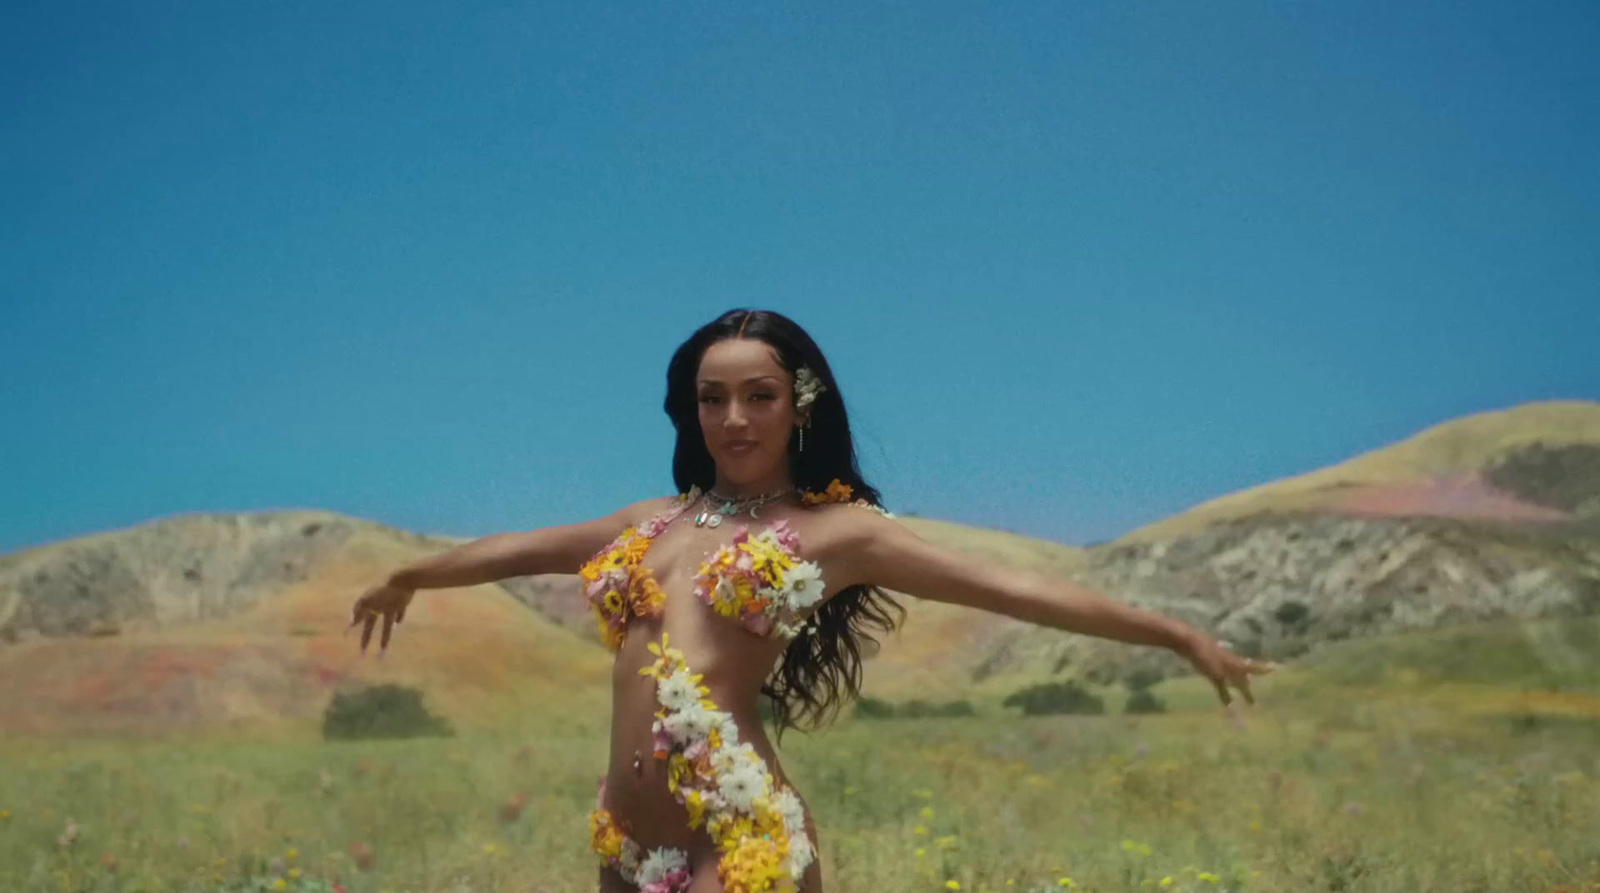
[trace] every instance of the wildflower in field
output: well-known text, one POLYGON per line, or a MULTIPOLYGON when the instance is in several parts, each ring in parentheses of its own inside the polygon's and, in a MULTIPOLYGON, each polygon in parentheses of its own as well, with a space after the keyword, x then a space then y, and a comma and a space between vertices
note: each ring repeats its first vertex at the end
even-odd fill
POLYGON ((520 791, 501 806, 499 817, 502 823, 509 824, 516 822, 520 817, 529 801, 530 795, 525 791, 520 791))
POLYGON ((914 856, 921 857, 925 855, 925 848, 919 847, 914 851, 914 856))
POLYGON ((1218 876, 1209 872, 1198 872, 1197 879, 1203 882, 1213 884, 1217 884, 1220 880, 1218 876))
POLYGON ((933 817, 934 813, 931 806, 924 806, 920 813, 921 817, 927 819, 933 817))
POLYGON ((57 842, 59 848, 64 849, 69 849, 74 845, 79 835, 80 828, 75 821, 69 818, 63 831, 58 837, 57 842))
POLYGON ((9 810, 4 809, 0 809, 0 822, 6 822, 11 818, 11 814, 9 810))
POLYGON ((952 879, 945 881, 945 888, 951 890, 960 890, 961 888, 959 881, 952 879))
POLYGON ((1074 879, 1068 876, 1063 876, 1058 879, 1057 885, 1062 888, 1069 889, 1076 889, 1078 886, 1074 879))
POLYGON ((1148 856, 1152 854, 1152 849, 1148 844, 1125 839, 1121 843, 1121 849, 1126 852, 1133 853, 1142 856, 1148 856))
POLYGON ((954 835, 938 838, 936 842, 941 850, 950 850, 956 848, 958 844, 958 838, 954 835))
POLYGON ((102 853, 101 860, 102 865, 108 873, 116 873, 118 866, 117 860, 111 852, 102 853))
POLYGON ((300 868, 291 868, 288 873, 288 877, 291 879, 298 879, 302 873, 300 868))
POLYGON ((493 855, 497 853, 497 846, 493 843, 485 843, 482 848, 484 853, 489 855, 493 855))
POLYGON ((349 856, 362 871, 370 871, 375 864, 375 854, 369 846, 363 842, 358 841, 350 844, 348 851, 349 856))
POLYGON ((299 854, 297 848, 291 847, 285 851, 284 856, 286 860, 291 862, 296 860, 299 854))
POLYGON ((271 889, 280 891, 288 889, 288 884, 286 880, 280 877, 275 880, 271 885, 271 889))
POLYGON ((1174 881, 1173 876, 1165 876, 1160 879, 1159 884, 1160 887, 1170 887, 1174 881))

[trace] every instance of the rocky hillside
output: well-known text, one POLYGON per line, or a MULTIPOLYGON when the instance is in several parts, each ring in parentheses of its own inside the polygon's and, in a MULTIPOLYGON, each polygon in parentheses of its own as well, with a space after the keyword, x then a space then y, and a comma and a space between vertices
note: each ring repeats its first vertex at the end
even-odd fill
MULTIPOLYGON (((1064 576, 1121 599, 1182 618, 1232 642, 1243 652, 1279 659, 1294 658, 1332 641, 1486 620, 1556 618, 1600 613, 1600 404, 1569 401, 1537 404, 1453 421, 1334 467, 1230 495, 1089 550, 1064 576)), ((875 692, 891 696, 930 686, 948 691, 1014 686, 1024 680, 1066 674, 1110 682, 1135 668, 1167 674, 1186 670, 1168 654, 1040 629, 1005 619, 975 615, 959 626, 960 635, 943 642, 890 643, 883 656, 891 666, 902 649, 917 656, 883 678, 870 681, 875 692), (919 663, 930 670, 913 682, 908 672, 919 663)), ((905 638, 917 639, 917 617, 911 618, 905 638)))
MULTIPOLYGON (((1554 618, 1600 613, 1600 403, 1543 403, 1458 420, 1330 468, 1233 494, 1089 550, 943 522, 908 517, 903 522, 929 541, 993 561, 1075 581, 1134 603, 1182 617, 1236 643, 1241 651, 1284 660, 1333 641, 1500 618, 1554 618)), ((0 556, 0 705, 0 729, 50 710, 70 719, 113 704, 119 716, 305 714, 341 680, 373 676, 336 634, 349 601, 390 567, 465 541, 420 535, 325 511, 185 515, 0 556), (183 683, 187 667, 218 680, 217 685, 183 683), (293 696, 274 696, 276 680, 296 680, 293 696), (241 701, 227 686, 243 685, 253 694, 241 701)), ((900 597, 911 613, 868 662, 867 691, 889 697, 1003 692, 1043 677, 1073 674, 1108 682, 1136 668, 1171 673, 1185 670, 1165 653, 1036 628, 994 614, 900 597)), ((601 680, 605 661, 572 576, 502 580, 485 600, 426 593, 407 625, 418 650, 406 673, 487 697, 497 685, 518 686, 513 668, 538 660, 543 684, 572 687, 601 680), (491 648, 477 624, 490 624, 505 641, 491 648), (422 635, 430 624, 461 631, 454 638, 422 635), (502 611, 518 602, 531 609, 512 622, 502 611)))
POLYGON ((168 733, 202 726, 259 730, 288 720, 313 721, 340 687, 389 681, 423 689, 434 709, 458 724, 494 723, 522 703, 548 703, 566 698, 591 701, 609 672, 605 651, 523 606, 499 586, 478 587, 480 591, 428 590, 420 593, 402 630, 404 647, 383 660, 358 657, 357 639, 344 633, 350 603, 364 588, 401 563, 448 548, 452 543, 334 514, 302 511, 179 516, 20 552, 0 559, 0 733, 108 731, 168 733))

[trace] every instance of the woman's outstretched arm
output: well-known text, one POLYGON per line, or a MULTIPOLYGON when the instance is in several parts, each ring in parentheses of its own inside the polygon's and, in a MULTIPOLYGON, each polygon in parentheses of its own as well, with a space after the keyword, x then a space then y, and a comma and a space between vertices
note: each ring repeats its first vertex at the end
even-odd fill
POLYGON ((474 586, 516 576, 577 572, 584 561, 604 547, 626 527, 638 523, 673 502, 672 496, 632 504, 610 515, 575 524, 489 535, 400 567, 383 582, 368 589, 353 605, 351 626, 364 624, 360 648, 365 652, 379 618, 383 621, 380 649, 387 648, 393 626, 402 621, 416 589, 474 586))
POLYGON ((1250 675, 1270 672, 1274 665, 1237 656, 1200 631, 1176 619, 1119 602, 1086 587, 1065 580, 976 560, 962 553, 936 547, 899 523, 868 511, 842 515, 831 573, 845 585, 869 583, 921 598, 977 608, 1048 627, 1136 644, 1160 646, 1176 651, 1213 682, 1224 705, 1231 702, 1230 686, 1239 690, 1247 702, 1255 703, 1249 687, 1250 675))

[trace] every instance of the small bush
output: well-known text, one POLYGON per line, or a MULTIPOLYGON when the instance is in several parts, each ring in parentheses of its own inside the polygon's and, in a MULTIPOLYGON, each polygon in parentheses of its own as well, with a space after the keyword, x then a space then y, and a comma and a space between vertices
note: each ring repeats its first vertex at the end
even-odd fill
POLYGON ((962 717, 975 715, 975 711, 970 702, 963 700, 947 702, 928 702, 916 699, 898 705, 875 698, 865 697, 856 700, 855 716, 868 719, 962 717))
POLYGON ((861 697, 855 702, 854 715, 858 717, 877 719, 894 717, 894 706, 890 703, 880 699, 869 697, 861 697))
POLYGON ((1128 714, 1149 714, 1164 713, 1166 709, 1164 702, 1153 694, 1146 688, 1135 689, 1125 701, 1124 712, 1128 714))
POLYGON ((421 691, 397 685, 378 685, 347 693, 336 693, 324 714, 323 737, 330 740, 339 739, 395 738, 453 735, 453 731, 446 720, 428 712, 423 705, 421 691))
POLYGON ((1027 687, 1008 696, 1002 703, 1006 707, 1016 706, 1021 708, 1024 715, 1064 714, 1103 714, 1105 710, 1103 700, 1090 692, 1074 679, 1063 682, 1043 683, 1027 687))

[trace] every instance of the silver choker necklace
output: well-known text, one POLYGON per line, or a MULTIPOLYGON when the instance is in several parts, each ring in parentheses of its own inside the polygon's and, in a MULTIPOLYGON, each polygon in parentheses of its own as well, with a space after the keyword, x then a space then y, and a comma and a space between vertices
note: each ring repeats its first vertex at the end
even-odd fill
POLYGON ((702 505, 706 507, 695 516, 694 522, 697 527, 719 527, 725 516, 737 515, 748 509, 752 519, 758 518, 759 508, 792 492, 796 489, 792 487, 757 496, 741 498, 723 496, 709 489, 702 499, 702 505))

